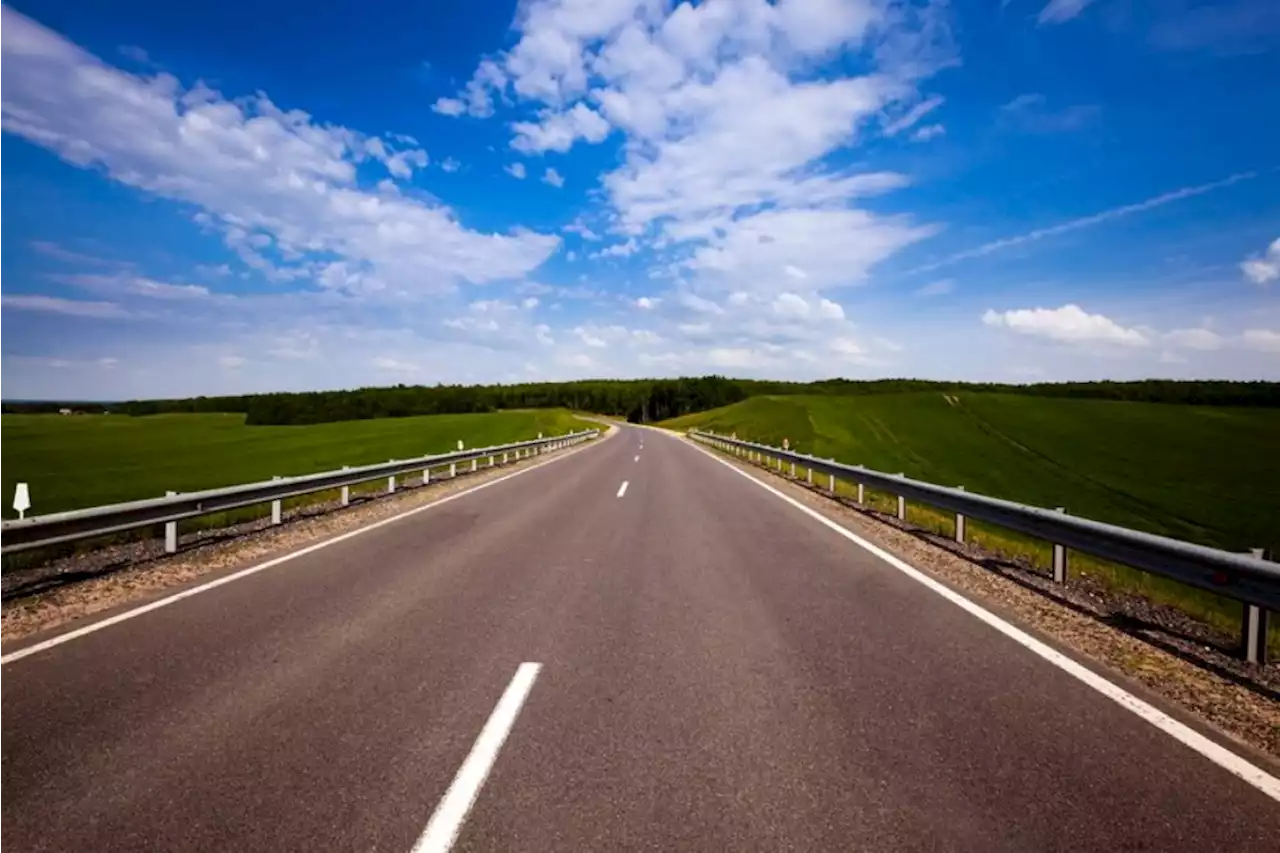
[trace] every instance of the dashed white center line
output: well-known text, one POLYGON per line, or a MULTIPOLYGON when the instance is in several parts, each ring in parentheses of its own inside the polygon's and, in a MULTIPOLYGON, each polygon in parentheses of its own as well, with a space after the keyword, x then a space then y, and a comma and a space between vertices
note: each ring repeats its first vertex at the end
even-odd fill
POLYGON ((616 497, 620 498, 623 497, 628 487, 628 481, 623 481, 617 493, 616 497))
POLYGON ((440 801, 425 830, 412 849, 412 853, 447 853, 452 847, 496 759, 498 753, 513 726, 541 668, 541 663, 524 662, 520 665, 456 775, 444 798, 440 801))
POLYGON ((638 462, 640 457, 638 456, 640 455, 636 455, 634 458, 633 462, 638 462))

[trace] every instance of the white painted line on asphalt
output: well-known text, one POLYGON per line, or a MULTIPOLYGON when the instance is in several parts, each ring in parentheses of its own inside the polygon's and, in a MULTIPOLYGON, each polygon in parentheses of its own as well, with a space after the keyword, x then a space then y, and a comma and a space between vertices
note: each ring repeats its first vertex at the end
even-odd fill
POLYGON ((694 448, 809 516, 952 603, 1142 719, 1275 800, 1280 802, 1280 779, 1196 731, 1143 700, 939 582, 897 557, 858 536, 841 525, 707 450, 690 443, 694 448))
POLYGON ((39 643, 23 648, 0 657, 0 665, 6 665, 51 648, 197 595, 357 536, 528 473, 544 466, 570 457, 597 444, 598 440, 583 445, 559 455, 555 455, 527 467, 409 510, 217 579, 185 590, 113 616, 58 635, 39 643))
POLYGON ((640 457, 638 456, 640 455, 636 455, 634 458, 633 462, 638 462, 640 457))
POLYGON ((520 665, 453 780, 445 796, 438 805, 422 835, 412 849, 412 853, 446 853, 452 848, 465 821, 502 747, 512 728, 541 668, 541 663, 524 662, 520 665))
POLYGON ((616 497, 621 498, 623 497, 628 487, 629 481, 623 481, 617 493, 616 497))

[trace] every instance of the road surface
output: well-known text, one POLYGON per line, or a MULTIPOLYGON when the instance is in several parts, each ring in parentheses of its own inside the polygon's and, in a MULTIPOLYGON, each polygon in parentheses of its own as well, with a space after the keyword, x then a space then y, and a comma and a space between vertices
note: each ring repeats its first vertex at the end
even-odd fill
POLYGON ((706 454, 666 433, 624 427, 620 434, 484 489, 156 610, 8 663, 3 667, 3 841, 6 850, 330 851, 493 850, 652 850, 1275 851, 1280 809, 1273 799, 706 454))

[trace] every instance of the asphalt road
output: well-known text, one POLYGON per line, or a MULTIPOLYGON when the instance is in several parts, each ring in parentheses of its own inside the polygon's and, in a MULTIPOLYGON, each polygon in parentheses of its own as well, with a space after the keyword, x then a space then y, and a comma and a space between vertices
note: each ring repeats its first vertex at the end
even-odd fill
POLYGON ((3 666, 3 831, 5 850, 411 851, 433 824, 421 849, 443 849, 457 828, 455 850, 656 850, 1275 851, 1280 807, 1265 795, 900 572, 675 437, 627 427, 619 435, 497 485, 3 666))

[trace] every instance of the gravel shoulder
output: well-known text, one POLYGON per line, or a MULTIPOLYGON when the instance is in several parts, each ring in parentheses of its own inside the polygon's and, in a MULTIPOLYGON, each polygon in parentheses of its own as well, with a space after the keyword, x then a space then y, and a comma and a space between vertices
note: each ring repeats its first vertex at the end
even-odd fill
POLYGON ((910 526, 890 516, 859 508, 855 503, 783 474, 720 453, 716 456, 760 479, 977 601, 1091 663, 1170 702, 1248 752, 1261 751, 1275 772, 1280 753, 1280 665, 1251 666, 1225 653, 1214 631, 1172 608, 1155 605, 1138 596, 1117 594, 1089 581, 1060 586, 1037 570, 999 559, 976 548, 910 526))
MULTIPOLYGON (((90 550, 31 568, 5 573, 0 582, 6 604, 0 612, 0 639, 7 643, 62 627, 94 615, 150 599, 191 584, 210 575, 228 573, 259 563, 427 504, 520 470, 530 468, 558 457, 588 450, 591 443, 472 472, 460 471, 457 478, 433 481, 424 488, 418 480, 400 485, 395 493, 363 496, 344 509, 336 500, 303 505, 285 513, 280 526, 272 526, 268 517, 216 530, 202 530, 180 537, 178 553, 167 555, 160 539, 142 540, 90 550)), ((610 439, 618 430, 610 426, 596 442, 610 439)))

